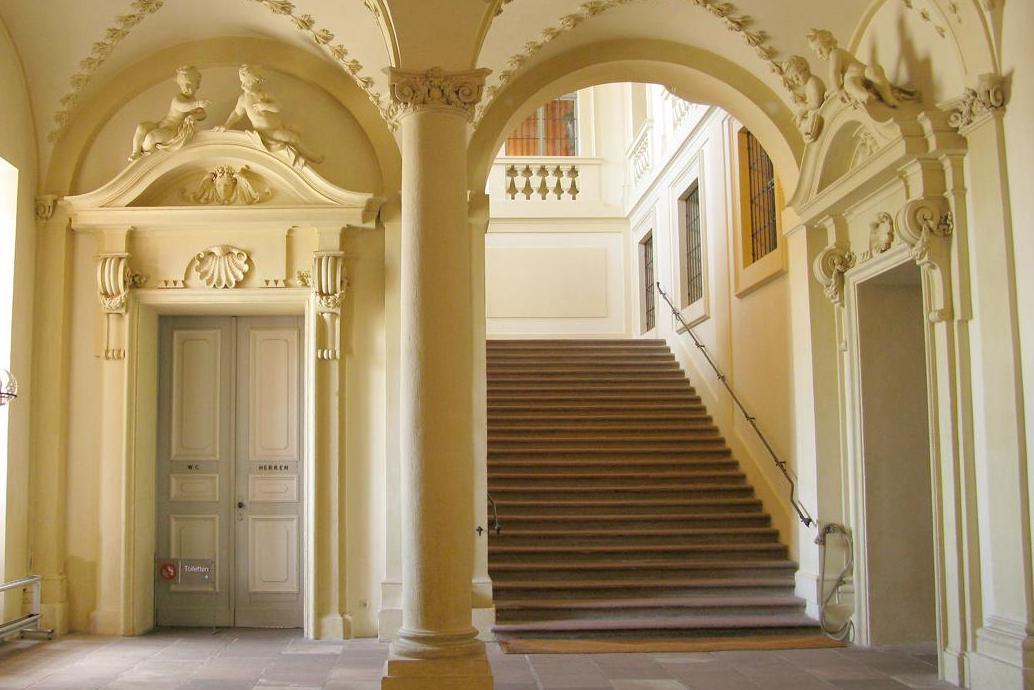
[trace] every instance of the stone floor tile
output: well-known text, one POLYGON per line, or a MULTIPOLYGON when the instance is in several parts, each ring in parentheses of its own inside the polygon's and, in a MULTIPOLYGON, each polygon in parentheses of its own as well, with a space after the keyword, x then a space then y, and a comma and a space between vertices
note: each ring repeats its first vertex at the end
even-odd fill
POLYGON ((670 680, 646 679, 648 680, 613 680, 612 684, 615 690, 686 690, 686 686, 678 681, 670 680))

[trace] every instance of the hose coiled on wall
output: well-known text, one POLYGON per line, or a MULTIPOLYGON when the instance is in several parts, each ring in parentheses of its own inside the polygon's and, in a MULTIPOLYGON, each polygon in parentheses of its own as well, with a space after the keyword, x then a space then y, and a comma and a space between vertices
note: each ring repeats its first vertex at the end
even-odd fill
POLYGON ((831 638, 840 641, 848 640, 853 637, 854 629, 853 623, 850 618, 838 625, 831 624, 827 618, 827 607, 846 583, 849 575, 853 569, 854 557, 853 539, 849 530, 843 526, 835 523, 828 523, 821 526, 815 542, 820 548, 820 595, 819 620, 822 631, 831 638), (839 534, 845 542, 847 554, 845 564, 829 593, 822 596, 822 591, 825 587, 826 555, 827 537, 832 534, 839 534))

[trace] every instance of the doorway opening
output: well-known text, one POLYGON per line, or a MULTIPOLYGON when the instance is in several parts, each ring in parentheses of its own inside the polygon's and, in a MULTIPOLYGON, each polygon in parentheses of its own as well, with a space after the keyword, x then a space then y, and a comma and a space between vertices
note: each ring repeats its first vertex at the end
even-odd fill
POLYGON ((156 469, 156 557, 213 561, 214 574, 212 583, 174 584, 157 580, 155 595, 156 625, 289 628, 303 625, 304 528, 302 319, 296 317, 162 316, 159 323, 158 419, 156 469))
POLYGON ((925 331, 925 314, 920 269, 910 261, 859 284, 857 291, 861 409, 862 473, 865 563, 867 644, 874 645, 928 642, 937 640, 933 497, 925 331))

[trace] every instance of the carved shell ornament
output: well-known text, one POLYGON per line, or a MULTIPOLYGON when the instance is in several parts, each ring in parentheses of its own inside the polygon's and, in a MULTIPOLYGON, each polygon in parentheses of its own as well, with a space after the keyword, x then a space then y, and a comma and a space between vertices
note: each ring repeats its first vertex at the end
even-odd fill
POLYGON ((245 251, 238 248, 226 245, 217 245, 209 248, 195 255, 193 260, 194 270, 207 287, 219 289, 234 288, 242 280, 249 270, 249 255, 245 251))

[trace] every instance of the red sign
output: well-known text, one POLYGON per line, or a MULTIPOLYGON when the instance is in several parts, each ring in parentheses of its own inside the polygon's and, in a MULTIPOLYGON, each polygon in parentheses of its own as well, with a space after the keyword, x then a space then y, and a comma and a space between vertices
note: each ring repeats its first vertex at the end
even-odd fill
POLYGON ((173 581, 177 579, 177 568, 175 562, 171 561, 165 561, 159 564, 159 574, 162 580, 169 582, 173 581))

